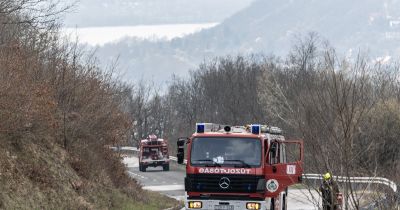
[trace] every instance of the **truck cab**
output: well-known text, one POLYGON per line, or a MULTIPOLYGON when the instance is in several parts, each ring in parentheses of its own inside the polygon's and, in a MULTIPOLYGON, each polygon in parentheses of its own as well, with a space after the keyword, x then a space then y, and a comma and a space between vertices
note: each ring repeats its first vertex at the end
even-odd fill
POLYGON ((148 167, 155 167, 162 166, 164 171, 169 171, 169 161, 168 144, 166 140, 165 139, 161 139, 154 135, 148 135, 150 136, 146 139, 140 141, 139 150, 139 170, 143 172, 145 172, 148 167))
POLYGON ((250 209, 277 209, 282 210, 286 209, 286 199, 288 186, 301 182, 303 157, 303 141, 286 141, 279 128, 258 124, 242 126, 227 126, 210 123, 197 123, 195 132, 190 138, 179 138, 178 143, 178 163, 184 163, 185 149, 187 154, 185 185, 186 197, 185 205, 186 209, 219 209, 223 210, 250 209), (294 151, 288 151, 289 147, 294 151))

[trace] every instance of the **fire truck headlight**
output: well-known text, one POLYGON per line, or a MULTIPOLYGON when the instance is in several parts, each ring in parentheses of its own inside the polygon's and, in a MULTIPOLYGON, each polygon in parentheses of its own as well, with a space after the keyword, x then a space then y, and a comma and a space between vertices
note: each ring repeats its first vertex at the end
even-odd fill
POLYGON ((253 202, 249 202, 246 204, 246 208, 249 209, 253 210, 257 210, 261 208, 261 204, 259 203, 253 202))
POLYGON ((198 209, 202 208, 202 202, 198 201, 189 201, 188 206, 190 207, 188 208, 198 209))

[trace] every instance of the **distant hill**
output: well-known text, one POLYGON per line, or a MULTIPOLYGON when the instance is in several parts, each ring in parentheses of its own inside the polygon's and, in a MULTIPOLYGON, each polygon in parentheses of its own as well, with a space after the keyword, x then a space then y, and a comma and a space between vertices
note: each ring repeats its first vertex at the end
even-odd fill
POLYGON ((229 17, 234 13, 248 6, 253 0, 80 0, 77 4, 74 12, 66 15, 65 24, 68 27, 75 27, 77 24, 79 27, 100 26, 121 26, 165 24, 177 24, 213 22, 220 22, 229 17))
POLYGON ((127 39, 117 43, 106 45, 98 50, 100 57, 106 62, 119 53, 121 66, 127 70, 126 76, 132 79, 139 77, 152 78, 156 81, 166 81, 173 72, 179 75, 187 75, 188 70, 195 68, 203 60, 220 55, 242 53, 242 54, 262 52, 268 54, 272 53, 282 56, 286 55, 298 36, 304 35, 310 32, 316 32, 324 39, 329 40, 330 44, 335 47, 340 54, 349 56, 353 55, 360 50, 368 53, 372 57, 390 56, 396 58, 400 56, 400 12, 400 0, 394 0, 267 0, 257 0, 250 6, 229 18, 219 25, 215 27, 180 39, 176 39, 169 42, 162 41, 156 42, 140 41, 132 39, 127 39))
POLYGON ((369 50, 373 55, 386 54, 398 54, 399 49, 394 49, 392 45, 400 40, 400 10, 394 8, 400 8, 400 1, 396 0, 296 0, 260 0, 255 2, 248 8, 228 19, 218 27, 188 39, 194 39, 199 38, 206 41, 209 50, 220 52, 228 52, 238 50, 241 52, 260 52, 258 51, 271 52, 280 55, 286 54, 296 36, 312 32, 316 32, 329 41, 342 52, 352 49, 359 49, 369 50))

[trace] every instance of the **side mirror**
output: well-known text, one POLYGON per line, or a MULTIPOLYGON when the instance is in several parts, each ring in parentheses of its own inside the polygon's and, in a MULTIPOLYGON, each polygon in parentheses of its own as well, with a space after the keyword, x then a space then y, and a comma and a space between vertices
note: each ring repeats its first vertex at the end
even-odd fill
POLYGON ((178 164, 183 164, 184 160, 184 147, 185 143, 187 140, 187 138, 179 138, 177 142, 177 160, 178 164))

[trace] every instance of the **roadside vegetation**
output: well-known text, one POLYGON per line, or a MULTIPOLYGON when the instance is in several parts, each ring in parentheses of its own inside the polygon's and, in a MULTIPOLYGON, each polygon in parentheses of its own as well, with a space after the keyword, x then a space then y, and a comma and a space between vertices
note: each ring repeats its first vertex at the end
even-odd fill
POLYGON ((145 191, 132 179, 126 173, 126 168, 122 165, 120 156, 109 149, 110 145, 123 144, 129 136, 132 123, 132 117, 126 108, 126 103, 130 100, 132 88, 113 79, 111 74, 105 73, 98 68, 94 57, 72 44, 64 43, 58 37, 58 16, 69 9, 56 1, 34 0, 0 0, 0 7, 0 209, 162 209, 178 206, 178 201, 145 191))

